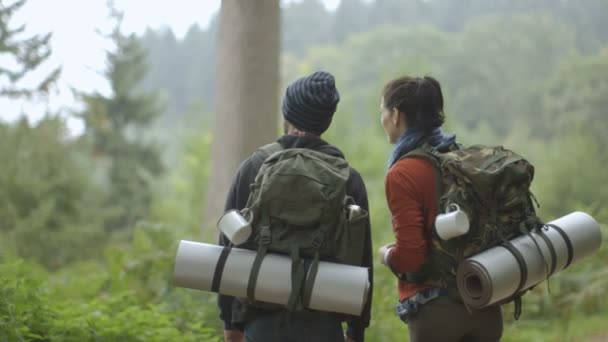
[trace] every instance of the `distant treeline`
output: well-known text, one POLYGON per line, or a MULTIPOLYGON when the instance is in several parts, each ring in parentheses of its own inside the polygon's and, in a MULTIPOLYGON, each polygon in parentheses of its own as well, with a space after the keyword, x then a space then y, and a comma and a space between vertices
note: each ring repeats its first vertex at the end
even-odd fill
MULTIPOLYGON (((583 54, 597 53, 608 41, 608 32, 606 28, 605 15, 608 11, 608 2, 600 0, 570 1, 544 0, 380 0, 371 1, 353 0, 342 1, 335 11, 328 11, 319 0, 303 0, 287 4, 282 11, 282 54, 303 58, 311 47, 342 44, 355 34, 369 31, 382 26, 391 25, 404 28, 426 25, 443 32, 457 33, 462 31, 471 23, 483 17, 499 15, 506 18, 519 14, 549 15, 557 22, 571 28, 574 36, 575 48, 583 54)), ((150 72, 144 83, 146 90, 161 89, 165 94, 164 98, 167 106, 167 117, 169 122, 190 110, 211 111, 214 94, 214 72, 215 38, 218 17, 212 19, 208 28, 203 29, 193 24, 181 40, 169 30, 147 31, 142 38, 144 45, 149 51, 150 72)), ((510 28, 523 35, 512 39, 529 39, 517 27, 510 28)), ((408 41, 392 41, 396 45, 409 45, 408 41)))

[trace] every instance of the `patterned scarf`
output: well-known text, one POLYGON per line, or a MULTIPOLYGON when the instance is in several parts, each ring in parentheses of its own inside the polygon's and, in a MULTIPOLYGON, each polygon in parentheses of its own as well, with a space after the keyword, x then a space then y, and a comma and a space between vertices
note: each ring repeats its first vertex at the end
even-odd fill
POLYGON ((428 143, 440 150, 444 149, 455 143, 456 139, 456 135, 445 135, 440 128, 436 128, 428 133, 417 129, 408 129, 399 137, 389 159, 388 166, 389 169, 403 156, 425 143, 428 143))

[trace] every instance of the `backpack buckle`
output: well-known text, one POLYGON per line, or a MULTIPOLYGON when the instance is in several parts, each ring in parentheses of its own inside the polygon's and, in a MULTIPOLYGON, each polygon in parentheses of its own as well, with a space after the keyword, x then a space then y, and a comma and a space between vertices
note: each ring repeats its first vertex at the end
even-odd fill
POLYGON ((311 246, 315 249, 317 250, 320 249, 323 244, 323 239, 321 234, 318 234, 314 236, 311 242, 311 246))
POLYGON ((265 245, 269 245, 271 242, 272 241, 271 234, 270 226, 264 225, 266 226, 261 226, 260 231, 260 240, 261 244, 265 245))

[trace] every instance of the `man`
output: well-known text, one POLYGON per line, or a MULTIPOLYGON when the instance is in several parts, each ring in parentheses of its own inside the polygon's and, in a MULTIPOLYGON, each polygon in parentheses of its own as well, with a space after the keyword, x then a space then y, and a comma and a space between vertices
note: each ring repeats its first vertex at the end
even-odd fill
MULTIPOLYGON (((330 313, 306 310, 289 313, 284 310, 265 310, 245 304, 233 297, 220 295, 218 301, 220 316, 225 326, 224 336, 226 341, 263 341, 267 342, 304 341, 341 341, 344 337, 341 322, 347 320, 346 341, 363 341, 365 328, 369 325, 372 293, 372 268, 371 235, 369 217, 366 218, 361 266, 369 268, 370 288, 366 305, 360 317, 350 316, 346 317, 330 313)), ((335 86, 334 76, 325 72, 316 72, 308 76, 298 79, 287 88, 282 105, 282 110, 284 121, 284 135, 277 140, 283 149, 300 148, 309 149, 340 158, 345 158, 340 150, 321 139, 321 135, 329 128, 339 100, 339 94, 335 86)), ((254 183, 257 174, 265 159, 264 155, 255 153, 240 165, 230 190, 225 207, 226 211, 234 209, 240 210, 244 208, 250 194, 250 184, 254 183)), ((363 180, 357 171, 351 167, 349 177, 346 184, 346 193, 354 199, 355 204, 368 211, 367 194, 363 180)), ((225 236, 220 235, 220 244, 226 246, 229 242, 225 236)))

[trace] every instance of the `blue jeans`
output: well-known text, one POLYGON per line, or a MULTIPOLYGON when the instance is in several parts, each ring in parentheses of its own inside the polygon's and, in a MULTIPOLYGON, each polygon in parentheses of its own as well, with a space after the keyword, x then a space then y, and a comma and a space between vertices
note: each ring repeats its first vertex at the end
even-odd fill
POLYGON ((247 342, 344 342, 344 337, 341 322, 338 318, 326 313, 306 311, 289 314, 284 312, 279 312, 262 315, 249 322, 245 326, 245 337, 247 342))

